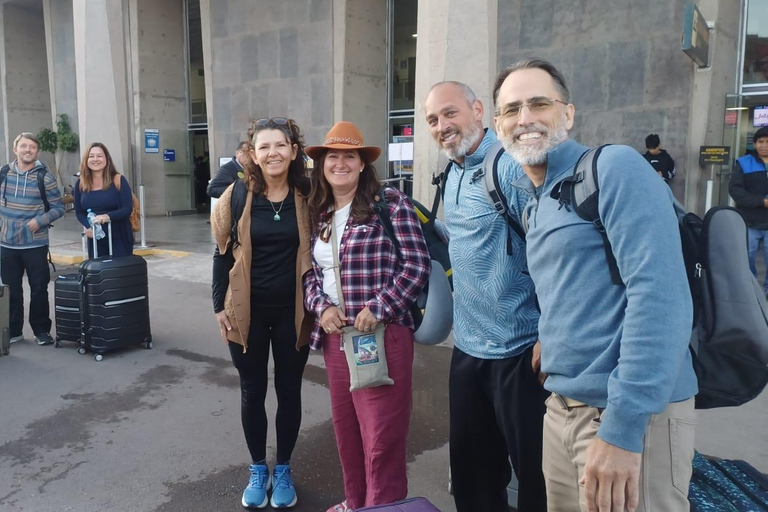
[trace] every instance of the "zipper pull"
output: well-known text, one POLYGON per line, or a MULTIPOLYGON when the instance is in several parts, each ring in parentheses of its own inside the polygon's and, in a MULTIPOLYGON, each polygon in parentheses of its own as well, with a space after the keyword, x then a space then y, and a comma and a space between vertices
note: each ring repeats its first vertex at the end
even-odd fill
POLYGON ((701 264, 700 263, 696 263, 695 269, 695 277, 700 278, 702 277, 702 272, 703 268, 701 264))

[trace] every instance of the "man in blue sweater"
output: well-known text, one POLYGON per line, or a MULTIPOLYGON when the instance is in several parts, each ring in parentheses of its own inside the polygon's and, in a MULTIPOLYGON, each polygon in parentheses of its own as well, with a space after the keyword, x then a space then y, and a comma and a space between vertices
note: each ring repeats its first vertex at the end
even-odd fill
POLYGON ((698 389, 688 347, 692 322, 692 304, 683 261, 678 225, 669 188, 651 170, 644 158, 628 146, 608 146, 598 158, 599 212, 616 260, 623 284, 613 285, 602 239, 595 225, 580 218, 572 209, 558 204, 559 183, 571 174, 585 148, 569 138, 575 111, 563 75, 547 61, 531 59, 518 62, 500 73, 494 86, 495 125, 506 150, 523 168, 526 175, 514 184, 530 194, 527 245, 528 262, 541 308, 539 332, 546 389, 550 391, 544 423, 543 467, 550 511, 686 511, 696 422, 693 397, 698 389))
MULTIPOLYGON (((540 360, 537 333, 538 312, 535 306, 533 284, 527 272, 524 241, 514 234, 487 198, 481 175, 485 154, 496 141, 495 132, 483 129, 483 105, 467 85, 457 82, 442 82, 433 86, 425 101, 425 115, 430 132, 441 150, 451 161, 444 192, 445 218, 450 237, 449 251, 453 270, 454 294, 454 347, 449 378, 450 417, 450 453, 453 489, 457 512, 504 512, 508 510, 506 488, 511 476, 508 456, 511 460, 519 481, 518 509, 522 512, 546 512, 546 496, 541 468, 542 426, 546 393, 539 381, 540 360)), ((505 155, 498 161, 498 176, 511 210, 518 219, 527 201, 527 195, 511 186, 512 181, 524 175, 521 168, 505 155)))
POLYGON ((48 227, 65 213, 56 179, 37 158, 39 151, 39 142, 34 134, 25 132, 15 138, 13 148, 17 158, 4 169, 5 178, 0 185, 0 220, 2 227, 0 242, 0 270, 3 282, 10 287, 10 334, 12 344, 23 340, 24 313, 22 279, 25 272, 30 286, 30 305, 29 322, 39 346, 54 343, 50 333, 52 323, 49 314, 48 286, 50 281, 50 271, 48 265, 48 227), (44 192, 48 203, 48 210, 41 194, 38 179, 39 174, 43 177, 44 192))

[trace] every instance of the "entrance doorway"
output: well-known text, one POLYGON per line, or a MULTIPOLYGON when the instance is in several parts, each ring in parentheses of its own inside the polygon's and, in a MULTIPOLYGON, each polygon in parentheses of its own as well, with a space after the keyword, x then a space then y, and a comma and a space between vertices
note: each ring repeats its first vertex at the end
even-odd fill
POLYGON ((726 105, 724 119, 724 140, 723 145, 731 148, 730 165, 721 167, 721 170, 712 176, 715 193, 713 199, 713 205, 728 205, 731 201, 728 188, 733 163, 740 157, 755 150, 753 136, 758 129, 763 126, 768 126, 768 92, 761 92, 757 93, 748 93, 740 95, 730 94, 726 96, 726 105))

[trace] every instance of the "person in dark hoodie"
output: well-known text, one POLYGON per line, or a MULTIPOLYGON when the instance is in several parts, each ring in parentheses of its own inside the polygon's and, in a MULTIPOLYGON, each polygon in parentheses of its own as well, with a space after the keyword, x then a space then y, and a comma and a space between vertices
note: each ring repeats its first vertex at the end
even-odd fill
POLYGON ((656 134, 651 134, 646 137, 645 141, 647 150, 643 155, 645 159, 649 162, 656 172, 668 183, 676 175, 675 163, 671 156, 665 150, 660 148, 660 137, 656 134))
POLYGON ((248 164, 250 145, 248 141, 241 141, 232 160, 222 166, 214 177, 207 186, 207 194, 212 198, 219 198, 227 188, 239 178, 243 176, 244 167, 248 164))
POLYGON ((12 146, 17 159, 2 168, 0 188, 0 221, 1 225, 0 248, 0 271, 2 282, 10 286, 10 331, 11 343, 23 341, 24 313, 22 279, 26 270, 30 291, 30 307, 29 322, 38 345, 47 345, 54 342, 50 334, 52 324, 49 313, 48 285, 50 281, 50 272, 48 264, 48 229, 52 222, 63 216, 65 211, 56 179, 37 158, 39 153, 39 141, 34 134, 25 132, 16 137, 12 146))
MULTIPOLYGON (((759 246, 762 240, 767 275, 768 273, 768 173, 765 166, 768 161, 768 127, 761 127, 754 135, 755 152, 741 157, 734 164, 729 184, 729 192, 736 204, 737 208, 744 218, 748 228, 748 241, 749 263, 752 274, 757 275, 756 266, 756 257, 759 246)), ((768 275, 763 289, 768 298, 768 275)))

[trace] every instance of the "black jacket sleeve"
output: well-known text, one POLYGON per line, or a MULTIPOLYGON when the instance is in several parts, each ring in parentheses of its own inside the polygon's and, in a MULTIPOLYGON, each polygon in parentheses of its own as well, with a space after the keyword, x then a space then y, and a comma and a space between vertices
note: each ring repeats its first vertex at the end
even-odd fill
POLYGON ((207 193, 210 197, 219 198, 229 185, 235 182, 238 178, 239 169, 235 162, 231 161, 221 167, 208 185, 207 189, 207 193))
POLYGON ((764 207, 764 196, 761 194, 756 194, 751 192, 746 189, 744 181, 744 175, 740 164, 737 160, 734 164, 729 184, 729 192, 731 196, 736 203, 738 207, 745 208, 759 208, 764 207))
POLYGON ((234 265, 234 257, 231 249, 222 255, 216 246, 214 253, 213 260, 212 291, 212 295, 214 310, 215 314, 225 309, 225 298, 227 290, 229 286, 229 273, 234 265))

